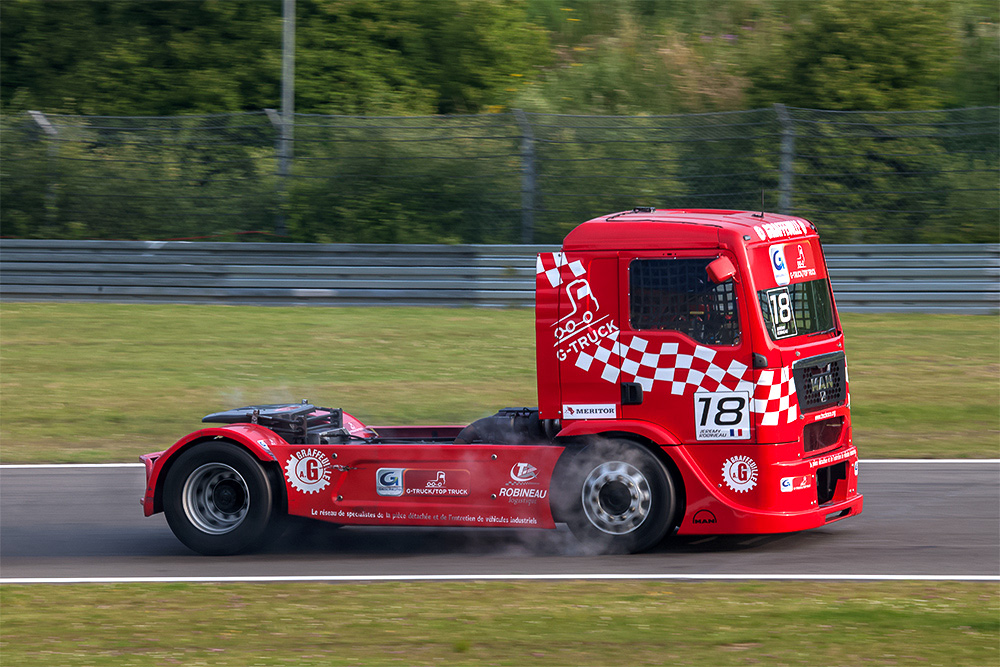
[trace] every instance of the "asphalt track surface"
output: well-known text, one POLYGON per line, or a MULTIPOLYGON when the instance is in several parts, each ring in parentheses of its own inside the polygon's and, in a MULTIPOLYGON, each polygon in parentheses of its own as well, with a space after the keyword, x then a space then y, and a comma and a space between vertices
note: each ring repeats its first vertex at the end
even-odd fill
POLYGON ((137 467, 0 468, 0 582, 124 579, 252 579, 257 577, 362 578, 472 578, 492 576, 563 577, 588 576, 614 577, 797 578, 926 578, 1000 580, 1000 462, 862 462, 860 482, 866 505, 861 516, 802 533, 775 536, 675 537, 647 553, 624 556, 587 556, 564 526, 555 531, 498 529, 336 527, 304 520, 263 552, 232 557, 203 557, 190 551, 174 538, 161 514, 144 518, 138 500, 144 489, 143 469, 137 467))

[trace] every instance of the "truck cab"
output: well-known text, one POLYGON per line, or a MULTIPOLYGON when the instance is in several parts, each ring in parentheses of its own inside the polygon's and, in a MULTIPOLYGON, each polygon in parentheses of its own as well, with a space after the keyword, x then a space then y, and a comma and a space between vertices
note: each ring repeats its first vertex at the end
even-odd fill
POLYGON ((568 234, 560 252, 539 254, 536 265, 536 346, 539 417, 562 425, 557 440, 601 435, 638 439, 657 451, 679 479, 685 506, 678 533, 767 533, 814 527, 861 511, 861 497, 857 491, 857 453, 852 443, 849 389, 844 341, 817 229, 805 219, 775 214, 719 210, 660 210, 645 208, 594 218, 568 234))

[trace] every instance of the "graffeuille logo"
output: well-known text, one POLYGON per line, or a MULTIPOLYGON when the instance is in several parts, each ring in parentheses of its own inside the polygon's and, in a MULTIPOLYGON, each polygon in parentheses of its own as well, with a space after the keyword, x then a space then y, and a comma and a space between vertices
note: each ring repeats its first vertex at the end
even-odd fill
POLYGON ((724 482, 734 491, 741 493, 749 491, 757 485, 758 475, 758 466, 754 460, 746 456, 739 455, 728 458, 724 463, 722 471, 724 482))
POLYGON ((310 448, 296 452, 287 461, 285 471, 288 480, 292 487, 301 492, 308 494, 317 493, 329 485, 331 476, 331 466, 329 458, 322 451, 310 448))

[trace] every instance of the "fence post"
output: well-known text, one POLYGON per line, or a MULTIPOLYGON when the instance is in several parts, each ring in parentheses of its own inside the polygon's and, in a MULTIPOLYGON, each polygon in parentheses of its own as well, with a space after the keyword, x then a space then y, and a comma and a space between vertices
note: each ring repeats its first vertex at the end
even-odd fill
POLYGON ((521 188, 521 221, 522 225, 521 244, 532 244, 534 240, 534 215, 537 183, 536 174, 534 141, 532 129, 525 112, 520 109, 512 109, 514 117, 519 127, 520 133, 520 151, 522 171, 521 188))
POLYGON ((29 110, 28 113, 35 122, 49 139, 47 149, 48 182, 46 186, 46 217, 50 225, 55 225, 58 217, 57 194, 57 180, 55 172, 55 161, 58 156, 58 145, 55 139, 58 135, 58 131, 41 111, 29 110))
POLYGON ((780 169, 779 174, 779 213, 790 215, 792 208, 794 156, 795 148, 795 135, 794 126, 790 115, 785 105, 780 103, 775 103, 773 107, 777 116, 781 129, 780 169))
POLYGON ((286 187, 290 160, 286 150, 288 143, 285 138, 284 122, 281 116, 275 109, 268 108, 264 110, 268 118, 277 132, 276 149, 278 157, 277 175, 278 177, 275 189, 277 204, 275 222, 275 234, 284 235, 285 231, 285 224, 284 213, 286 206, 286 187))

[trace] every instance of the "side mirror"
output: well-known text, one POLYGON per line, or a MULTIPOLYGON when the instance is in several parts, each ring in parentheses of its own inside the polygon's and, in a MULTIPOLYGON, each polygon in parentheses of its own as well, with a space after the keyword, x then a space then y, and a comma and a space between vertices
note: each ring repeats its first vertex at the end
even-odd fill
POLYGON ((722 256, 709 263, 706 268, 707 273, 711 281, 717 284, 722 284, 732 279, 736 273, 736 268, 728 257, 722 256))

